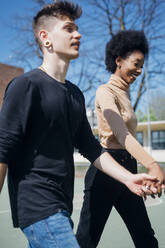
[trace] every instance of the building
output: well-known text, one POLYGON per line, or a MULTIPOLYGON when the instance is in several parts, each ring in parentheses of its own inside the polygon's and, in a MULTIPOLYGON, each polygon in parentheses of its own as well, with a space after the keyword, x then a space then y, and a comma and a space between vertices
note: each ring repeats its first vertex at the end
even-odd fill
POLYGON ((151 138, 151 139, 149 142, 148 135, 148 122, 144 122, 138 123, 137 129, 137 133, 136 135, 139 142, 144 148, 146 150, 159 162, 165 162, 165 120, 161 120, 163 121, 154 121, 150 122, 151 138))
POLYGON ((15 77, 19 75, 24 73, 24 70, 21 68, 13 66, 6 64, 0 63, 0 108, 1 106, 5 90, 9 82, 15 77))
MULTIPOLYGON (((144 148, 147 151, 155 158, 155 160, 161 163, 165 163, 165 120, 161 120, 163 121, 154 121, 150 122, 150 128, 151 132, 150 134, 151 138, 149 142, 148 133, 148 122, 139 122, 137 126, 137 130, 136 137, 139 142, 144 148)), ((88 119, 93 131, 94 135, 98 138, 98 133, 97 122, 95 112, 90 109, 87 109, 87 115, 88 119)), ((76 151, 74 155, 75 163, 88 163, 88 161, 76 151)))

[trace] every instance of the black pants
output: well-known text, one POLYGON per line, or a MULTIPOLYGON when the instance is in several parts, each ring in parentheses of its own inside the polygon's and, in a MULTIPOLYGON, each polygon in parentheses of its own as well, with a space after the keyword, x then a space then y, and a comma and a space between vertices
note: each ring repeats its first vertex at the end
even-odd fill
MULTIPOLYGON (((108 218, 113 206, 114 206, 122 218, 126 225, 129 231, 134 243, 136 248, 158 248, 158 242, 154 236, 154 232, 151 226, 146 210, 144 203, 142 198, 130 192, 128 188, 122 184, 98 170, 92 165, 91 165, 86 174, 85 181, 84 200, 77 232, 76 236, 81 248, 95 248, 98 244, 106 222, 108 218)), ((127 169, 133 173, 137 173, 137 164, 135 159, 125 150, 107 150, 114 158, 118 162, 127 169)))

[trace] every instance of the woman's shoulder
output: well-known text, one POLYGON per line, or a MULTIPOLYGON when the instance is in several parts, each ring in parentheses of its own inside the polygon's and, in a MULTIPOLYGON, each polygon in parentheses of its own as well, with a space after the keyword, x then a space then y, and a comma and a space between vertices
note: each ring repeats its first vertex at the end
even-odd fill
POLYGON ((115 96, 113 91, 111 87, 109 81, 108 83, 100 85, 97 90, 96 93, 96 97, 97 95, 108 94, 112 96, 115 96))

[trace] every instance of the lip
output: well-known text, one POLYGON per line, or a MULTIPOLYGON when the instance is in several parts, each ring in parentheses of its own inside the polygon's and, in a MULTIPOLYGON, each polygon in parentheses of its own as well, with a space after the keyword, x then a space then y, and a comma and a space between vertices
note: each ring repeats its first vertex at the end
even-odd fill
POLYGON ((79 48, 80 44, 80 42, 78 41, 76 42, 71 43, 71 46, 75 46, 79 48))
POLYGON ((139 75, 139 74, 131 73, 131 75, 135 80, 139 75))

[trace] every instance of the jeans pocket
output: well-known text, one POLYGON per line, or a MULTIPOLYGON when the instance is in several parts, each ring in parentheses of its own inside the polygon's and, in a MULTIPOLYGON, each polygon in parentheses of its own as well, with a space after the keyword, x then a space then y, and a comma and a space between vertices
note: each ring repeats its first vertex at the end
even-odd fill
POLYGON ((34 247, 33 246, 37 248, 40 248, 40 245, 38 241, 37 242, 37 237, 36 237, 33 229, 33 225, 31 225, 23 229, 22 230, 22 231, 26 237, 29 243, 29 244, 28 248, 30 247, 34 247))

